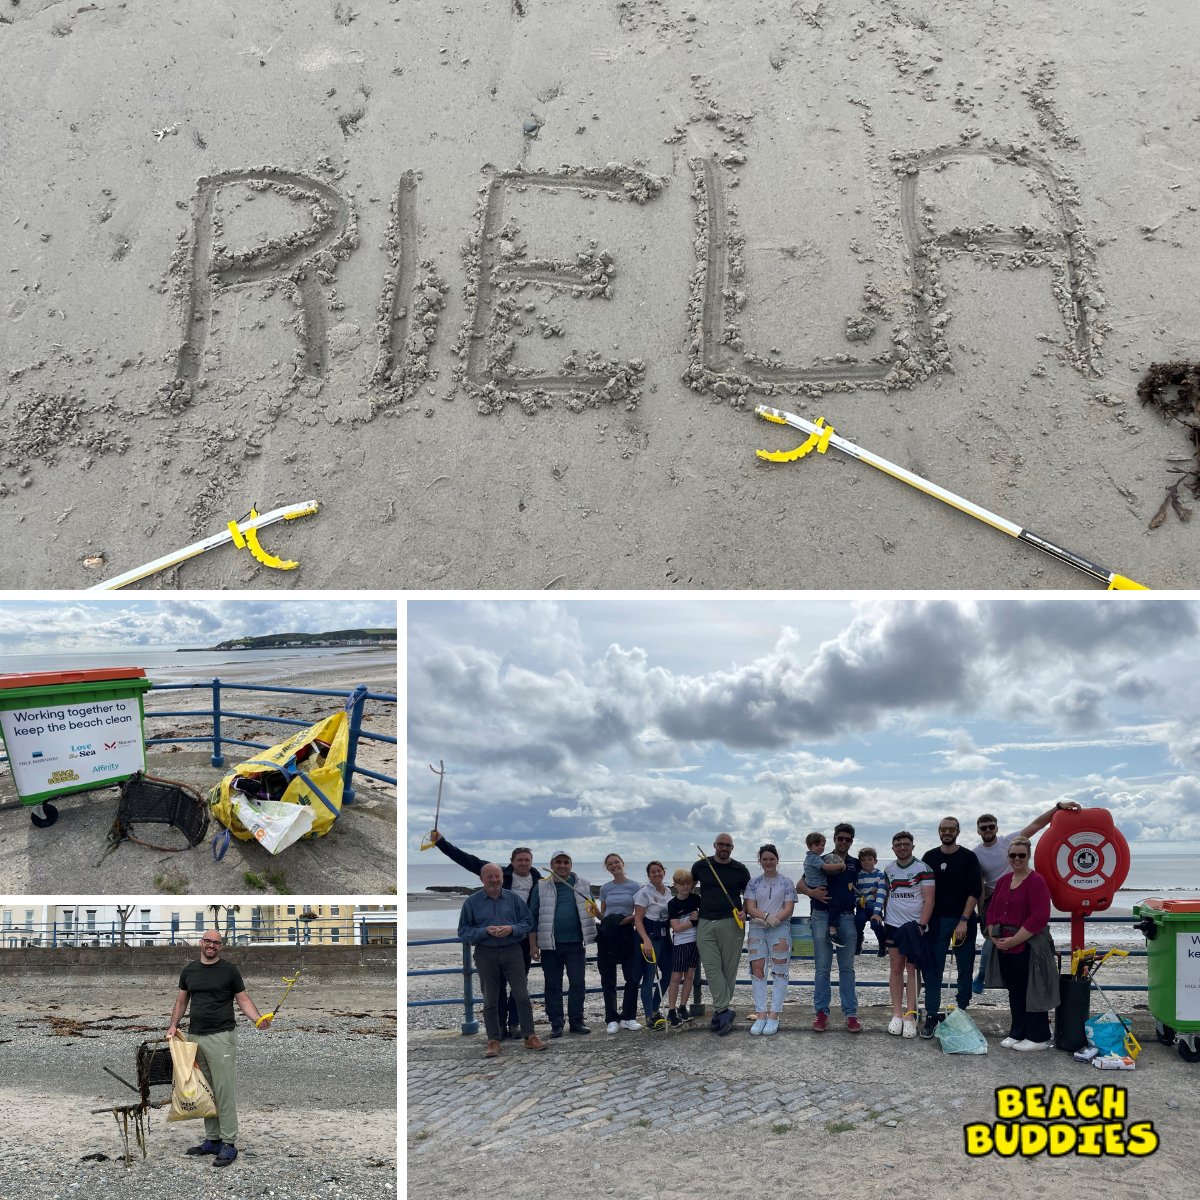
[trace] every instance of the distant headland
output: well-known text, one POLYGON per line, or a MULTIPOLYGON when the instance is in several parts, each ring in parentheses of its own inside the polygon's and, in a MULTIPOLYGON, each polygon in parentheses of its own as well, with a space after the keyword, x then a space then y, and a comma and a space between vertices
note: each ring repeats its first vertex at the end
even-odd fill
POLYGON ((393 627, 339 630, 320 633, 283 633, 230 639, 209 647, 180 648, 181 653, 194 652, 355 647, 395 647, 397 643, 397 629, 393 627))

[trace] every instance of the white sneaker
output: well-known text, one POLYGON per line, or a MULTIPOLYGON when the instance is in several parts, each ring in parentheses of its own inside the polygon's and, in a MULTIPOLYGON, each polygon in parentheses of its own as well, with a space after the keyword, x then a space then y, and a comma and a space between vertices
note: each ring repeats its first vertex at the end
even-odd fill
POLYGON ((637 1020, 623 1020, 619 1022, 620 1028, 630 1031, 637 1031, 642 1029, 642 1025, 637 1020))
POLYGON ((910 1016, 905 1016, 902 1023, 902 1036, 907 1039, 917 1037, 917 1028, 916 1013, 910 1016))
POLYGON ((766 1018, 757 1018, 750 1028, 750 1034, 754 1037, 762 1034, 767 1023, 766 1018))
POLYGON ((895 1036, 901 1035, 904 1023, 902 1017, 898 1016, 893 1016, 889 1022, 887 1029, 888 1034, 895 1036))
POLYGON ((615 1021, 610 1021, 606 1027, 606 1032, 611 1035, 614 1035, 618 1033, 621 1026, 619 1022, 615 1021))
POLYGON ((1042 1042, 1034 1042, 1028 1039, 1024 1039, 1015 1043, 1011 1048, 1015 1051, 1038 1051, 1053 1048, 1053 1041, 1049 1040, 1042 1042))
POLYGON ((779 1018, 769 1017, 766 1021, 762 1032, 764 1036, 770 1036, 776 1034, 779 1029, 779 1018))
POLYGON ((1013 1048, 1017 1043, 1018 1039, 1011 1037, 1005 1037, 1000 1043, 1001 1048, 1013 1048))

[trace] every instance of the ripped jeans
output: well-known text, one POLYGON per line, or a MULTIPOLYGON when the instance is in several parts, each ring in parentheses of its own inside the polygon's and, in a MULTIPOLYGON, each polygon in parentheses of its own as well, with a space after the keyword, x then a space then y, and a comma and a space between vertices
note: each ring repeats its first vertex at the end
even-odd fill
POLYGON ((750 964, 753 1001, 756 1013, 769 1012, 777 1016, 782 1010, 787 994, 791 947, 790 923, 784 922, 773 928, 757 925, 752 919, 747 921, 747 951, 750 964), (763 965, 763 978, 756 975, 754 966, 756 962, 763 965), (770 1005, 768 1009, 768 976, 770 981, 770 1005))

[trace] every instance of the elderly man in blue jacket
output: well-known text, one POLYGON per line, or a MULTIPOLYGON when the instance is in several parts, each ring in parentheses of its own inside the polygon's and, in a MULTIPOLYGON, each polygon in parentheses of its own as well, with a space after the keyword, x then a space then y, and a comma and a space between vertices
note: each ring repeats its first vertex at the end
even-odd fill
POLYGON ((528 1049, 545 1051, 546 1045, 535 1035, 532 1008, 529 998, 522 944, 534 927, 533 916, 523 899, 503 887, 504 875, 500 865, 487 862, 480 871, 483 889, 466 898, 461 911, 458 932, 459 939, 474 946, 474 958, 484 997, 483 1011, 487 1042, 485 1057, 494 1058, 500 1053, 500 998, 506 985, 516 1004, 521 1034, 528 1049))

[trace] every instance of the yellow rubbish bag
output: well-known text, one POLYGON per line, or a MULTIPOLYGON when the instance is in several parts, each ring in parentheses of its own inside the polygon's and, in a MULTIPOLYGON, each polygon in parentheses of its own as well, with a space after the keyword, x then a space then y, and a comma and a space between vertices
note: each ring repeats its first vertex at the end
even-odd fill
POLYGON ((177 1030, 169 1043, 173 1072, 171 1104, 167 1117, 167 1121, 174 1121, 216 1116, 217 1108, 214 1096, 208 1081, 196 1064, 197 1044, 188 1040, 177 1030))
MULTIPOLYGON (((344 783, 343 774, 349 746, 349 720, 345 710, 334 714, 301 731, 285 741, 236 766, 208 795, 211 815, 239 840, 256 839, 274 852, 284 846, 271 844, 273 829, 278 826, 279 803, 299 805, 311 809, 312 823, 304 837, 324 837, 341 812, 344 783), (249 826, 237 815, 240 808, 243 814, 256 813, 249 826)), ((226 836, 220 833, 214 841, 214 856, 222 858, 224 850, 217 852, 216 841, 226 836)))

